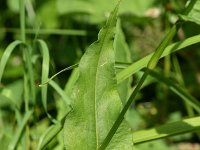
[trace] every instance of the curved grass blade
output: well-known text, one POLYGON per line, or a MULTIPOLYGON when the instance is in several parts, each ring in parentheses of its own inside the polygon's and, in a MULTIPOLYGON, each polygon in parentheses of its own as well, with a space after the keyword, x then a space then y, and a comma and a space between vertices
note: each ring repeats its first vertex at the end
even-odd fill
POLYGON ((55 83, 57 82, 54 82, 53 80, 48 83, 55 89, 55 90, 62 98, 68 107, 69 106, 72 110, 71 101, 71 100, 65 92, 66 91, 64 91, 58 86, 59 85, 55 83))
POLYGON ((25 129, 26 124, 31 116, 33 112, 34 111, 28 111, 27 113, 26 111, 24 118, 23 118, 21 123, 18 128, 16 133, 12 139, 9 145, 8 150, 15 150, 17 145, 18 144, 23 132, 25 129))
MULTIPOLYGON (((143 68, 146 67, 151 57, 153 56, 154 52, 135 62, 129 66, 125 69, 124 69, 120 72, 117 75, 117 80, 119 84, 121 82, 132 75, 143 68)), ((200 35, 196 35, 196 36, 191 37, 181 41, 175 43, 170 45, 165 48, 163 53, 160 58, 164 57, 172 53, 182 49, 184 48, 200 42, 200 35)), ((123 66, 127 66, 126 64, 122 64, 123 66)))
POLYGON ((56 136, 63 128, 65 119, 67 115, 71 112, 71 110, 65 115, 64 116, 61 120, 62 121, 59 121, 55 124, 50 126, 43 134, 40 138, 39 143, 37 147, 37 150, 41 150, 45 148, 56 136))
POLYGON ((171 136, 174 136, 180 134, 192 132, 199 131, 200 129, 200 117, 198 116, 199 117, 195 117, 171 123, 166 124, 155 128, 145 130, 137 131, 133 133, 133 138, 134 144, 138 144, 150 141, 159 139, 164 138, 171 136))
POLYGON ((73 64, 75 65, 72 65, 68 67, 63 69, 55 74, 50 78, 49 78, 47 82, 46 80, 46 82, 39 85, 40 87, 46 85, 47 84, 57 76, 62 73, 64 72, 75 68, 78 67, 78 64, 73 64))
MULTIPOLYGON (((41 82, 44 83, 47 81, 48 81, 49 69, 49 64, 50 60, 49 56, 49 52, 47 44, 42 40, 37 40, 37 41, 39 44, 41 48, 42 60, 42 77, 41 82)), ((52 122, 57 122, 56 119, 55 119, 48 113, 47 104, 47 85, 45 85, 41 87, 42 99, 42 103, 46 113, 49 118, 52 122)))
MULTIPOLYGON (((91 150, 98 149, 112 126, 121 109, 122 105, 119 96, 117 92, 117 84, 115 76, 115 59, 113 45, 114 36, 116 23, 116 19, 117 11, 119 6, 117 6, 109 18, 106 25, 100 31, 98 38, 98 40, 88 47, 79 64, 79 76, 77 81, 74 87, 72 98, 73 111, 67 116, 64 127, 64 141, 66 149, 84 149, 91 150)), ((113 149, 132 149, 133 145, 132 140, 129 129, 124 123, 115 135, 113 139, 110 143, 107 148, 108 150, 113 149)))
POLYGON ((149 70, 149 74, 153 77, 157 79, 159 81, 167 85, 167 87, 169 87, 172 91, 178 95, 187 103, 191 106, 197 111, 200 113, 200 102, 186 91, 185 89, 180 86, 176 84, 172 81, 168 79, 163 76, 152 70, 149 70))
POLYGON ((65 91, 68 95, 72 95, 71 94, 73 90, 73 88, 79 76, 79 74, 78 69, 74 69, 71 74, 66 85, 65 86, 65 91))
POLYGON ((10 56, 13 51, 16 47, 17 46, 23 43, 22 41, 17 40, 15 41, 8 45, 8 46, 5 50, 5 52, 4 52, 0 62, 0 82, 1 84, 1 80, 4 72, 5 67, 10 56))

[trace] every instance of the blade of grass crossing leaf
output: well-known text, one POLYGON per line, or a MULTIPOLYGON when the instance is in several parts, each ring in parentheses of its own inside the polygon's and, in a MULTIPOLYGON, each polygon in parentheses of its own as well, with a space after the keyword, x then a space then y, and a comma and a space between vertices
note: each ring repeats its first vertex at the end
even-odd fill
MULTIPOLYGON (((136 87, 133 91, 127 102, 123 108, 120 114, 109 132, 107 136, 103 142, 100 148, 101 149, 105 149, 110 142, 112 138, 116 132, 120 125, 124 119, 124 115, 125 115, 130 106, 133 102, 135 98, 135 97, 139 91, 149 73, 149 70, 145 70, 145 71, 138 83, 136 87)), ((147 65, 147 68, 152 69, 154 69, 156 66, 164 50, 171 41, 174 36, 176 33, 178 29, 182 24, 184 22, 179 21, 178 20, 169 31, 158 47, 155 51, 155 52, 152 56, 147 65)), ((193 5, 193 3, 190 3, 186 10, 190 9, 191 5, 193 5)))
MULTIPOLYGON (((115 31, 116 23, 116 17, 118 10, 118 5, 111 14, 105 26, 100 30, 97 41, 90 45, 81 59, 79 65, 79 76, 73 90, 72 95, 73 100, 72 102, 74 110, 70 113, 66 119, 64 129, 64 133, 65 145, 66 149, 84 149, 91 150, 98 149, 112 126, 117 116, 120 111, 122 104, 119 96, 117 92, 117 85, 114 65, 115 61, 113 45, 113 39, 115 31)), ((130 134, 129 130, 124 121, 124 126, 120 126, 119 130, 115 135, 112 141, 107 148, 108 150, 115 149, 129 149, 133 148, 132 137, 130 134)))
POLYGON ((9 44, 8 46, 5 50, 1 59, 0 64, 0 82, 1 84, 1 80, 4 72, 5 67, 10 56, 13 51, 16 47, 17 46, 23 43, 22 41, 17 41, 19 40, 15 41, 9 44))
MULTIPOLYGON (((147 66, 148 63, 150 59, 154 53, 151 53, 145 57, 133 63, 117 62, 115 63, 115 67, 119 69, 124 69, 118 73, 117 74, 117 78, 118 84, 122 82, 124 80, 138 71, 142 69, 147 66)), ((200 42, 200 35, 197 35, 186 39, 172 44, 166 47, 163 53, 160 58, 162 58, 172 53, 180 50, 184 48, 200 42)), ((54 75, 44 83, 38 86, 42 86, 49 83, 47 82, 50 82, 50 80, 53 80, 55 76, 59 75, 61 73, 65 72, 65 71, 73 69, 78 67, 78 64, 73 64, 75 65, 70 66, 66 68, 65 68, 54 75)), ((70 88, 71 90, 71 87, 70 88)))
POLYGON ((19 142, 20 139, 24 130, 25 130, 25 127, 27 123, 33 112, 34 111, 30 111, 26 112, 22 120, 22 121, 17 130, 16 133, 12 139, 9 145, 8 150, 14 150, 19 142))
MULTIPOLYGON (((124 116, 132 103, 134 101, 135 97, 139 91, 149 73, 148 70, 146 70, 139 81, 128 100, 114 124, 100 148, 100 150, 102 150, 106 148, 109 143, 116 132, 120 125, 124 119, 124 116)), ((151 58, 147 66, 153 69, 156 65, 159 59, 162 54, 163 51, 167 46, 176 32, 176 26, 173 26, 172 28, 161 43, 158 47, 157 49, 151 58)))
MULTIPOLYGON (((38 43, 40 47, 42 56, 42 77, 41 82, 44 83, 47 81, 48 81, 49 69, 49 64, 50 60, 49 55, 49 50, 47 44, 42 40, 37 40, 38 43)), ((47 105, 47 85, 45 85, 41 87, 42 101, 42 103, 46 113, 47 113, 47 115, 52 122, 56 122, 56 118, 55 120, 48 112, 47 105)))
POLYGON ((145 130, 137 131, 133 133, 133 138, 134 144, 138 144, 154 140, 156 140, 161 138, 165 138, 170 136, 174 136, 180 134, 192 132, 199 131, 200 129, 200 118, 199 116, 197 117, 190 118, 188 119, 184 119, 184 120, 171 123, 166 124, 161 126, 150 129, 145 130))

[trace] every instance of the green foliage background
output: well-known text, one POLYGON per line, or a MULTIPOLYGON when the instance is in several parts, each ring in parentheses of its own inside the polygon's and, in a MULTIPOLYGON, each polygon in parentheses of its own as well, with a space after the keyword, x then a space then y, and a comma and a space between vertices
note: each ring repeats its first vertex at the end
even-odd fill
MULTIPOLYGON (((117 0, 45 0, 41 1, 37 0, 27 0, 25 4, 26 14, 25 22, 26 28, 26 43, 28 43, 31 54, 30 63, 33 64, 33 71, 31 75, 34 79, 34 93, 27 93, 29 96, 28 104, 30 111, 26 111, 26 102, 24 102, 24 87, 23 76, 28 69, 24 67, 24 57, 20 47, 17 47, 9 59, 3 74, 0 86, 0 142, 1 148, 6 150, 16 144, 18 149, 35 149, 43 146, 41 140, 45 138, 48 132, 54 133, 61 130, 62 124, 56 124, 56 128, 51 127, 57 120, 61 120, 70 109, 69 103, 73 85, 77 75, 76 70, 65 72, 57 76, 48 88, 47 95, 47 104, 45 104, 45 89, 41 89, 38 85, 41 83, 42 59, 45 55, 47 62, 48 56, 45 52, 49 52, 50 61, 49 72, 49 77, 64 68, 74 64, 78 63, 85 51, 91 43, 97 40, 97 36, 99 31, 105 23, 111 11, 117 3, 117 0), (16 138, 20 127, 26 126, 26 132, 16 138), (41 39, 44 41, 37 41, 41 46, 36 45, 34 40, 41 39)), ((119 17, 120 21, 117 25, 117 33, 114 45, 116 53, 116 61, 129 63, 136 62, 147 55, 153 52, 172 25, 177 19, 185 7, 186 0, 124 0, 120 6, 119 13, 119 17)), ((179 97, 175 94, 171 92, 167 86, 155 81, 153 77, 148 77, 142 89, 136 97, 136 101, 126 115, 126 119, 133 131, 155 127, 170 122, 178 121, 185 118, 196 116, 198 113, 189 106, 179 97)), ((200 59, 199 44, 195 44, 164 58, 160 60, 156 71, 164 70, 161 74, 162 76, 170 79, 174 82, 178 83, 199 101, 200 97, 200 59)), ((20 23, 20 15, 19 2, 15 0, 0 1, 0 57, 1 59, 7 46, 12 42, 16 40, 21 40, 20 23)), ((173 137, 137 145, 135 149, 144 150, 151 148, 155 150, 173 149, 177 149, 186 144, 192 145, 193 142, 199 148, 199 134, 188 133, 173 137)), ((199 20, 195 20, 191 19, 195 13, 191 12, 188 17, 182 15, 181 18, 191 21, 184 24, 173 39, 172 43, 200 34, 199 20)), ((118 89, 123 105, 141 76, 141 72, 136 72, 133 76, 121 83, 118 89)), ((63 138, 63 134, 61 131, 48 145, 45 149, 52 149, 59 150, 64 149, 63 138)), ((122 70, 119 66, 116 71, 119 72, 122 70)), ((197 12, 196 16, 200 16, 197 12)))

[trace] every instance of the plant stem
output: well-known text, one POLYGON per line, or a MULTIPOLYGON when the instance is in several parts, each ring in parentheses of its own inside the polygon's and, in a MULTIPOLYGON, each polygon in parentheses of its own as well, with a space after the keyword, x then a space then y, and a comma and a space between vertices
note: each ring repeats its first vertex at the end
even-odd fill
MULTIPOLYGON (((24 93, 25 109, 26 114, 29 110, 29 92, 28 81, 28 77, 26 71, 27 67, 26 69, 26 54, 24 45, 22 46, 21 47, 23 55, 24 65, 24 93)), ((19 0, 20 12, 20 29, 21 39, 23 43, 26 43, 26 39, 25 26, 25 0, 19 0)), ((25 137, 25 148, 28 149, 29 149, 29 128, 28 124, 26 124, 25 137)))
POLYGON ((147 66, 148 69, 144 72, 136 87, 133 91, 126 104, 122 110, 120 114, 109 132, 107 136, 100 147, 99 150, 103 150, 107 147, 111 140, 114 135, 122 122, 124 120, 124 116, 127 111, 131 105, 134 101, 136 96, 144 82, 149 73, 149 68, 150 70, 155 68, 158 62, 158 61, 162 54, 164 50, 170 42, 176 33, 178 28, 180 27, 180 23, 178 20, 177 23, 173 26, 165 37, 156 50, 154 54, 151 58, 147 66))
MULTIPOLYGON (((136 87, 133 91, 126 104, 122 110, 120 114, 112 127, 103 142, 99 149, 99 150, 103 150, 107 147, 111 140, 114 135, 122 122, 124 120, 124 116, 127 111, 131 105, 133 103, 136 96, 144 82, 149 73, 149 70, 151 70, 155 68, 164 50, 171 41, 177 32, 180 27, 184 22, 185 21, 178 20, 173 26, 165 37, 160 44, 151 58, 147 66, 148 69, 146 69, 138 83, 136 87)), ((197 0, 193 0, 192 2, 191 0, 188 6, 183 13, 185 15, 187 15, 191 10, 195 4, 197 0)))

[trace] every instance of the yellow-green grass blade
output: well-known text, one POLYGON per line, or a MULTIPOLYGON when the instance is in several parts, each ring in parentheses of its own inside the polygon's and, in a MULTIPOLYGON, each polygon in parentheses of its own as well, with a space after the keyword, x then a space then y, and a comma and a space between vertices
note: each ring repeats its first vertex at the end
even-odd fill
POLYGON ((198 116, 196 117, 194 117, 186 119, 179 121, 171 123, 170 123, 163 125, 150 129, 145 130, 137 131, 133 133, 133 138, 134 144, 138 144, 150 141, 159 139, 164 138, 171 136, 174 136, 180 134, 191 132, 199 131, 200 129, 200 117, 198 116))
MULTIPOLYGON (((143 68, 146 67, 151 57, 153 56, 154 52, 145 57, 133 63, 129 66, 117 74, 117 80, 119 84, 121 82, 132 75, 143 68)), ((197 35, 186 39, 172 44, 166 47, 163 53, 160 58, 164 57, 172 53, 180 50, 184 48, 200 42, 200 35, 197 35)), ((128 65, 124 64, 121 64, 122 67, 126 67, 128 65)))

